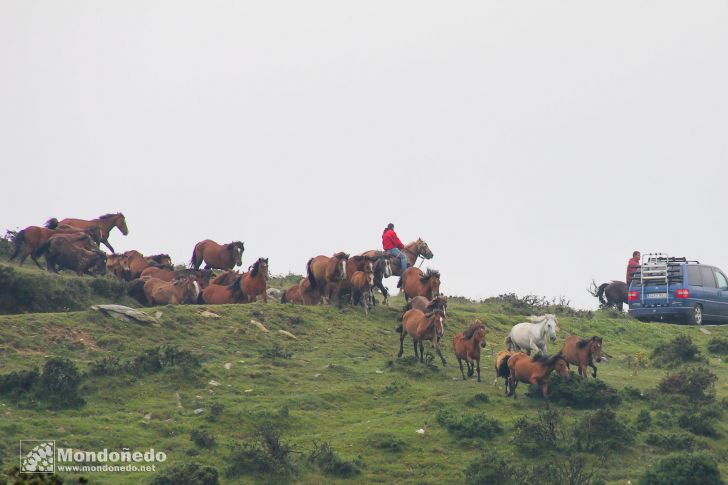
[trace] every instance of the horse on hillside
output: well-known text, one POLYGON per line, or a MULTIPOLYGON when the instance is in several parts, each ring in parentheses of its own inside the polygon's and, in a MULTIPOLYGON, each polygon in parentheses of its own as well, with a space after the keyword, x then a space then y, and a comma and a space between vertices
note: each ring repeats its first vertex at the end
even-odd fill
POLYGON ((64 225, 72 226, 83 230, 95 226, 99 228, 101 235, 100 242, 104 244, 113 254, 115 252, 108 239, 111 230, 115 227, 119 229, 124 236, 128 235, 128 230, 123 213, 116 213, 114 214, 105 214, 96 219, 88 220, 71 218, 67 218, 59 221, 53 217, 46 222, 46 227, 50 229, 54 229, 59 226, 64 225))
POLYGON ((123 256, 127 258, 127 263, 129 267, 129 280, 139 278, 145 269, 152 267, 157 267, 170 270, 173 270, 173 267, 170 256, 166 254, 161 254, 147 257, 138 251, 134 250, 130 250, 123 253, 123 256))
POLYGON ((622 313, 624 304, 628 304, 628 287, 625 282, 616 280, 609 283, 604 283, 597 288, 595 281, 592 281, 592 288, 586 290, 593 296, 599 298, 601 308, 606 308, 614 306, 622 313))
POLYGON ((29 226, 13 235, 12 240, 14 247, 14 251, 10 258, 11 261, 20 255, 20 264, 21 266, 29 255, 39 268, 42 268, 38 261, 36 252, 38 248, 50 239, 53 235, 60 234, 84 233, 90 237, 98 247, 101 239, 101 233, 99 228, 95 226, 85 229, 81 229, 67 225, 63 225, 52 229, 36 226, 29 226))
POLYGON ((424 349, 423 340, 429 340, 439 356, 442 362, 443 366, 447 365, 446 361, 441 352, 439 342, 440 337, 444 332, 444 315, 441 311, 437 310, 428 313, 424 313, 419 310, 408 310, 401 318, 402 322, 402 326, 399 330, 400 334, 400 346, 398 357, 399 359, 403 354, 403 343, 407 334, 411 335, 416 359, 418 356, 418 342, 419 344, 419 357, 421 363, 424 359, 424 349))
POLYGON ((569 372, 565 358, 560 353, 550 357, 545 356, 531 357, 526 354, 520 352, 511 356, 508 360, 509 374, 510 372, 509 383, 510 390, 508 396, 512 396, 516 399, 516 387, 519 381, 532 384, 538 385, 541 389, 544 399, 548 400, 549 376, 551 372, 555 370, 564 381, 569 381, 569 372))
POLYGON ((556 316, 552 314, 547 314, 542 316, 534 316, 528 317, 529 322, 525 322, 514 325, 505 340, 505 345, 508 350, 523 351, 529 356, 533 350, 536 354, 547 355, 546 338, 547 335, 553 343, 556 338, 556 332, 559 330, 556 316))
MULTIPOLYGON (((408 310, 417 309, 424 313, 428 313, 432 311, 438 310, 442 312, 445 317, 447 313, 447 297, 441 296, 436 297, 430 300, 422 296, 417 296, 410 300, 405 306, 402 314, 399 319, 400 322, 395 329, 399 333, 402 326, 401 321, 403 316, 408 310)), ((443 332, 440 336, 441 338, 444 334, 444 325, 443 328, 443 332)))
MULTIPOLYGON (((403 251, 408 259, 408 267, 414 266, 418 258, 422 257, 425 259, 432 259, 434 255, 425 241, 419 238, 417 240, 406 245, 403 251)), ((384 254, 390 259, 392 274, 394 276, 401 276, 401 270, 399 260, 399 258, 387 253, 375 250, 370 250, 363 253, 360 255, 374 257, 380 254, 384 254)))
POLYGON ((351 304, 356 304, 359 299, 365 310, 365 314, 368 315, 369 307, 373 306, 374 294, 373 296, 374 280, 374 266, 372 261, 368 261, 364 266, 364 270, 354 272, 349 279, 349 284, 351 288, 351 295, 350 300, 351 304))
POLYGON ((245 298, 244 302, 255 302, 258 295, 263 295, 263 302, 267 302, 267 292, 268 266, 268 258, 260 257, 254 264, 249 267, 249 271, 240 275, 237 280, 241 291, 245 298))
POLYGON ((480 349, 486 345, 485 338, 485 327, 480 320, 475 320, 475 322, 465 331, 454 336, 453 341, 453 345, 456 357, 457 358, 463 380, 467 380, 463 371, 462 360, 465 360, 468 371, 468 377, 472 377, 475 366, 477 369, 477 381, 481 382, 480 371, 480 349))
POLYGON ((321 295, 317 288, 313 287, 308 278, 302 278, 299 283, 282 292, 281 297, 281 303, 287 303, 307 305, 315 305, 319 303, 321 299, 321 295))
MULTIPOLYGON (((321 293, 325 302, 328 303, 333 293, 337 289, 338 285, 347 275, 347 262, 350 256, 343 252, 337 252, 331 257, 320 255, 312 258, 307 262, 306 273, 312 287, 317 288, 321 293)), ((341 300, 337 304, 341 306, 341 300)))
POLYGON ((406 270, 399 280, 397 286, 404 294, 406 302, 417 296, 422 296, 431 299, 439 295, 440 283, 440 274, 437 270, 429 269, 424 273, 419 268, 411 267, 406 270))
POLYGON ((204 260, 207 269, 214 269, 229 270, 242 265, 242 255, 244 251, 244 242, 236 241, 227 244, 221 245, 210 239, 206 239, 196 244, 194 248, 191 263, 193 269, 198 269, 204 260))
POLYGON ((588 340, 573 335, 566 339, 560 352, 564 357, 568 363, 578 365, 579 375, 587 379, 587 365, 593 369, 592 377, 596 378, 597 374, 597 369, 593 362, 601 362, 604 358, 602 355, 602 337, 594 336, 588 340))
POLYGON ((495 364, 495 377, 493 385, 497 385, 498 378, 504 378, 505 384, 505 394, 509 396, 509 381, 510 373, 508 365, 508 361, 511 356, 515 354, 515 352, 504 350, 498 353, 496 357, 495 364))
POLYGON ((59 268, 73 270, 80 276, 85 273, 91 275, 95 274, 102 275, 106 273, 106 254, 98 248, 86 234, 62 234, 52 237, 37 249, 37 255, 45 255, 47 269, 57 273, 59 268))
POLYGON ((197 302, 200 290, 199 284, 193 278, 185 276, 180 276, 169 282, 164 281, 156 278, 149 278, 144 284, 144 292, 147 300, 150 305, 178 304, 189 304, 197 302))
MULTIPOLYGON (((246 295, 242 293, 238 279, 230 284, 224 285, 210 283, 200 294, 198 303, 215 304, 226 304, 243 303, 247 301, 246 295)), ((238 275, 239 279, 243 275, 238 275)))

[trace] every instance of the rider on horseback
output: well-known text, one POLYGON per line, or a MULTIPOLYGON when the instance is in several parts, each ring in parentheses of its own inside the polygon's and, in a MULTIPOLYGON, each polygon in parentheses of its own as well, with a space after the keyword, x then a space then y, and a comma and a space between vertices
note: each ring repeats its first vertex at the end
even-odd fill
POLYGON ((402 274, 408 268, 408 260, 405 254, 402 250, 404 250, 404 246, 398 237, 394 230, 394 225, 389 222, 382 235, 382 239, 383 249, 387 252, 399 258, 402 274))

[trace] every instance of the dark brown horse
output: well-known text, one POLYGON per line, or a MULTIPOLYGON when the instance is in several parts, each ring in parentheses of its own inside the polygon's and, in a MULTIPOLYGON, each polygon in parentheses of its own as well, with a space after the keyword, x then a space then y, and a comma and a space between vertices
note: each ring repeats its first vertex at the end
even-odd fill
POLYGON ((236 241, 223 245, 219 244, 212 240, 208 239, 197 243, 194 248, 191 263, 193 269, 198 269, 204 260, 206 268, 213 269, 230 270, 237 266, 242 265, 242 255, 244 251, 244 242, 236 241))
POLYGON ((101 237, 101 233, 98 227, 93 227, 83 230, 68 225, 65 225, 52 229, 36 226, 29 226, 15 234, 12 239, 14 246, 14 252, 9 259, 12 260, 20 254, 20 264, 21 266, 29 255, 39 268, 41 267, 37 259, 38 255, 35 254, 38 248, 46 242, 54 235, 59 234, 79 233, 80 232, 87 234, 95 243, 98 247, 101 237))
POLYGON ((346 262, 346 276, 334 284, 331 289, 331 293, 336 293, 340 302, 342 302, 345 293, 349 292, 349 301, 353 295, 354 291, 352 284, 352 277, 357 272, 370 272, 374 278, 374 264, 377 259, 366 256, 350 256, 346 262))
POLYGON ((593 296, 599 298, 601 308, 606 308, 614 306, 621 312, 623 311, 623 306, 628 303, 628 288, 626 283, 622 281, 613 281, 609 283, 604 283, 597 288, 594 281, 592 281, 592 288, 587 291, 593 296))
POLYGON ((349 258, 348 254, 341 252, 337 252, 331 257, 321 255, 311 258, 307 263, 307 276, 313 288, 317 288, 321 293, 326 303, 330 300, 332 294, 338 288, 338 284, 347 276, 347 262, 349 258))
POLYGON ((37 254, 45 255, 48 271, 58 272, 59 269, 69 269, 75 271, 80 276, 85 273, 90 275, 95 274, 106 274, 106 254, 95 246, 92 240, 86 234, 63 234, 52 237, 37 249, 37 254))
POLYGON ((262 295, 264 302, 267 302, 267 292, 268 266, 268 258, 260 257, 254 264, 249 267, 249 271, 241 275, 237 280, 241 291, 245 296, 245 302, 256 302, 257 296, 262 295))
POLYGON ((516 399, 516 388, 518 381, 538 385, 541 389, 544 399, 548 400, 549 374, 555 370, 567 382, 569 378, 569 372, 565 358, 560 353, 551 357, 543 356, 531 357, 525 353, 519 352, 509 358, 508 363, 510 376, 509 378, 510 394, 516 399))
POLYGON ((313 287, 308 278, 302 278, 299 283, 282 292, 281 299, 281 303, 289 303, 307 305, 315 305, 319 303, 321 299, 321 295, 317 288, 313 287))
POLYGON ((485 327, 480 320, 476 320, 469 329, 454 336, 453 344, 456 357, 457 357, 463 380, 467 380, 463 371, 462 361, 465 360, 468 371, 468 377, 472 377, 474 371, 473 367, 477 367, 477 381, 481 382, 480 373, 480 349, 486 345, 485 338, 485 327))
POLYGON ((568 363, 577 365, 579 370, 579 375, 587 379, 587 365, 593 369, 593 377, 596 378, 597 374, 597 369, 593 362, 600 362, 603 360, 602 351, 602 338, 594 335, 590 340, 583 339, 577 336, 571 336, 566 339, 560 352, 564 357, 568 363))
POLYGON ((155 278, 149 278, 144 284, 144 292, 149 305, 178 304, 196 303, 200 290, 199 285, 192 277, 180 276, 172 281, 168 282, 155 278))
POLYGON ((407 269, 398 281, 397 287, 401 289, 404 294, 406 301, 417 296, 422 296, 431 299, 439 295, 440 281, 440 273, 432 269, 427 269, 427 273, 423 273, 419 268, 412 267, 407 269))
POLYGON ((101 235, 100 241, 113 253, 115 252, 108 240, 109 235, 111 230, 115 227, 119 229, 124 236, 128 235, 128 230, 123 213, 116 213, 114 214, 105 214, 96 219, 88 220, 71 218, 67 218, 60 221, 54 218, 50 219, 46 224, 46 228, 53 229, 61 225, 67 225, 82 229, 86 229, 95 226, 99 228, 101 235))
POLYGON ((424 354, 423 340, 429 340, 441 359, 443 365, 446 366, 446 361, 441 352, 439 342, 439 337, 444 331, 444 314, 438 310, 424 314, 421 310, 408 310, 402 317, 402 324, 398 357, 399 359, 403 354, 403 343, 407 334, 411 335, 416 359, 418 356, 418 342, 419 344, 419 356, 420 362, 423 362, 424 354))
MULTIPOLYGON (((415 265, 418 258, 421 257, 428 260, 433 258, 433 254, 426 242, 419 237, 417 240, 406 245, 403 251, 408 259, 408 266, 410 267, 415 265)), ((390 259, 392 274, 394 276, 401 276, 401 270, 399 262, 399 258, 385 252, 390 259)), ((375 257, 382 252, 381 251, 373 250, 362 253, 362 255, 373 257, 375 257)))

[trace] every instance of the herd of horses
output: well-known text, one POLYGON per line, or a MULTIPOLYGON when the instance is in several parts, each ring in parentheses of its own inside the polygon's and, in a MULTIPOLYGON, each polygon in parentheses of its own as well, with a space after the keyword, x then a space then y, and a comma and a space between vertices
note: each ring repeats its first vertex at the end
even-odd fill
MULTIPOLYGON (((45 256, 48 271, 70 269, 80 274, 100 275, 108 273, 129 282, 129 294, 143 304, 150 305, 203 303, 207 305, 255 302, 260 295, 265 303, 268 298, 268 258, 259 257, 244 273, 234 269, 242 265, 244 243, 237 240, 224 245, 208 239, 195 243, 189 267, 175 268, 168 254, 146 256, 134 249, 117 255, 107 239, 114 227, 127 236, 128 230, 124 214, 104 214, 94 220, 50 218, 44 226, 29 226, 13 235, 14 251, 10 259, 20 258, 21 266, 28 256, 41 268, 38 257, 45 256), (99 248, 102 243, 110 250, 109 255, 99 248)), ((407 302, 396 329, 400 334, 399 357, 403 356, 405 337, 411 336, 416 360, 424 360, 424 342, 428 340, 444 365, 448 365, 439 344, 445 332, 448 299, 440 294, 440 273, 432 268, 424 272, 415 265, 419 258, 431 259, 434 255, 424 240, 419 239, 406 245, 403 251, 408 260, 407 270, 400 270, 399 259, 386 252, 371 250, 352 256, 342 251, 329 256, 320 255, 310 258, 306 264, 306 275, 296 284, 282 291, 281 302, 302 305, 335 304, 340 308, 344 301, 362 305, 366 314, 375 303, 374 290, 378 288, 388 305, 389 294, 383 283, 384 278, 399 276, 398 285, 407 302)), ((587 366, 593 369, 592 376, 596 378, 597 370, 594 363, 604 360, 601 337, 586 339, 571 335, 557 355, 547 356, 546 340, 555 341, 558 326, 556 316, 548 314, 514 325, 504 343, 507 348, 497 354, 495 363, 496 379, 504 378, 506 395, 516 397, 517 382, 537 384, 547 400, 549 375, 554 371, 564 379, 569 379, 569 364, 577 364, 580 376, 587 377, 587 366)), ((472 376, 476 373, 480 383, 480 350, 485 346, 486 326, 477 319, 468 329, 454 336, 453 348, 463 378, 472 376)), ((592 293, 604 304, 619 304, 623 288, 616 281, 593 289, 592 293)))

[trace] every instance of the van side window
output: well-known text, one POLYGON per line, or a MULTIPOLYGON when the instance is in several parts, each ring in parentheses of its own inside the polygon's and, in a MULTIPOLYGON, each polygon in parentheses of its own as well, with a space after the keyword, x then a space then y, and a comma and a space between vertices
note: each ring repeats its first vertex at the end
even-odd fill
POLYGON ((703 286, 711 288, 717 288, 714 273, 712 268, 705 266, 701 266, 700 269, 703 286))
POLYGON ((700 273, 700 268, 697 266, 687 266, 688 272, 688 284, 695 286, 703 286, 702 279, 700 273))
POLYGON ((719 289, 728 290, 728 280, 727 280, 725 275, 719 271, 715 271, 715 276, 717 280, 719 289))

